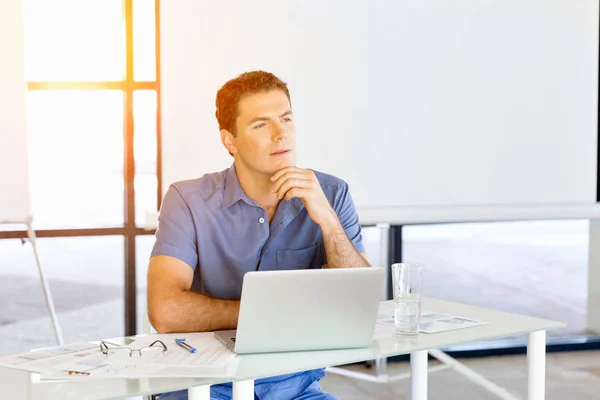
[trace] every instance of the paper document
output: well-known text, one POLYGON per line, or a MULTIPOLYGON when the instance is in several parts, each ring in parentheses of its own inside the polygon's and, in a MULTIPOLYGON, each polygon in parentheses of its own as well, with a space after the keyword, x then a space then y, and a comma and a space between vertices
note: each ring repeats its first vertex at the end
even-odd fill
POLYGON ((239 360, 234 359, 224 367, 207 367, 199 366, 190 368, 189 366, 168 366, 157 364, 147 364, 124 366, 114 366, 107 364, 91 369, 87 373, 73 374, 61 369, 49 370, 41 373, 40 380, 72 379, 83 380, 106 379, 127 379, 150 378, 187 378, 210 377, 233 377, 237 371, 239 360))
POLYGON ((74 378, 84 380, 98 378, 117 378, 188 377, 229 377, 235 375, 238 365, 238 361, 235 357, 235 353, 231 352, 216 339, 212 333, 188 333, 184 334, 173 334, 149 335, 137 338, 127 346, 131 349, 138 349, 148 346, 156 340, 161 340, 168 348, 160 358, 143 360, 135 356, 129 360, 113 359, 100 352, 76 359, 70 359, 63 363, 54 365, 51 371, 46 371, 42 374, 41 379, 55 379, 65 376, 65 371, 72 371, 81 373, 68 375, 67 378, 74 378), (197 353, 192 353, 176 344, 175 339, 185 338, 186 343, 197 349, 197 353))
MULTIPOLYGON (((421 315, 420 326, 420 332, 427 333, 436 333, 471 327, 479 326, 488 324, 491 322, 466 318, 445 314, 424 311, 421 315)), ((380 313, 377 318, 377 322, 381 324, 394 326, 395 322, 393 313, 380 313)))
POLYGON ((81 342, 61 346, 44 349, 36 350, 0 357, 0 366, 29 371, 34 372, 42 372, 47 370, 54 365, 62 363, 71 359, 75 359, 88 356, 100 352, 98 344, 94 344, 81 342))

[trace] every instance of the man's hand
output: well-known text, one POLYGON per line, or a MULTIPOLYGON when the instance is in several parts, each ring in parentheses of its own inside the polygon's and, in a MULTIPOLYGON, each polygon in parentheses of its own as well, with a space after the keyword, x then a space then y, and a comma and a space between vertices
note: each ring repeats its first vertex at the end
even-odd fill
POLYGON ((300 198, 312 220, 321 227, 327 260, 326 267, 331 268, 364 267, 370 266, 367 260, 356 249, 347 234, 335 211, 331 206, 322 189, 313 171, 292 167, 286 167, 276 172, 271 178, 274 183, 271 192, 276 194, 279 200, 284 199, 289 200, 295 197, 300 198))
POLYGON ((271 178, 274 183, 271 192, 277 194, 278 199, 290 200, 295 197, 299 198, 304 205, 311 219, 316 223, 322 227, 340 224, 337 215, 331 206, 322 189, 313 171, 302 169, 295 167, 286 167, 276 172, 271 178))

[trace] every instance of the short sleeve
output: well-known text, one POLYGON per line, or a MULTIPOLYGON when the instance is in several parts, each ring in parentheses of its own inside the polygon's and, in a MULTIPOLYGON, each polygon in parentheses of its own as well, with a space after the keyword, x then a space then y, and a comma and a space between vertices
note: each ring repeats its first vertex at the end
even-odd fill
POLYGON ((198 263, 198 259, 196 231, 190 208, 186 202, 177 186, 171 184, 163 200, 159 216, 158 227, 155 235, 156 239, 151 256, 162 255, 170 256, 181 260, 185 262, 195 269, 198 263))
POLYGON ((359 219, 353 200, 349 191, 349 187, 347 183, 343 182, 339 192, 334 201, 334 208, 342 225, 345 230, 348 237, 352 242, 357 250, 362 253, 366 251, 362 242, 362 233, 361 226, 359 222, 359 219))

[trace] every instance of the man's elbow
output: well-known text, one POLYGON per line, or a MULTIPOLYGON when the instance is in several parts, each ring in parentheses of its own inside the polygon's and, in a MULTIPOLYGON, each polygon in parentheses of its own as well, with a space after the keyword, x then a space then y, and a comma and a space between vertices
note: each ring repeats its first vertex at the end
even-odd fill
POLYGON ((169 317, 171 314, 168 304, 160 303, 162 304, 149 304, 148 309, 148 316, 150 323, 155 330, 159 333, 169 333, 176 332, 173 322, 169 317))

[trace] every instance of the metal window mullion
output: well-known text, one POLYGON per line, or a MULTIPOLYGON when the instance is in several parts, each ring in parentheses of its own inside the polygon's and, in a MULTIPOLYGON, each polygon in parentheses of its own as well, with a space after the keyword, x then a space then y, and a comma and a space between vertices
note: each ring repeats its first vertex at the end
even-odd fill
POLYGON ((155 0, 155 66, 156 70, 155 75, 155 86, 157 103, 156 118, 156 136, 157 162, 156 166, 157 182, 157 210, 161 208, 162 196, 162 121, 161 117, 162 113, 161 102, 161 83, 160 48, 160 0, 155 0))
POLYGON ((126 230, 125 241, 125 289, 124 293, 125 301, 125 335, 132 335, 136 333, 136 261, 135 254, 136 246, 135 241, 136 237, 135 230, 135 194, 134 185, 135 173, 134 140, 133 95, 136 88, 134 84, 133 35, 133 0, 125 0, 126 42, 126 88, 124 92, 124 188, 125 226, 126 230))

